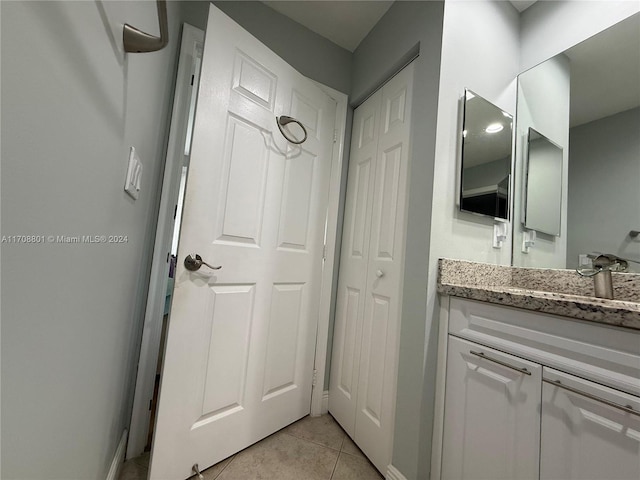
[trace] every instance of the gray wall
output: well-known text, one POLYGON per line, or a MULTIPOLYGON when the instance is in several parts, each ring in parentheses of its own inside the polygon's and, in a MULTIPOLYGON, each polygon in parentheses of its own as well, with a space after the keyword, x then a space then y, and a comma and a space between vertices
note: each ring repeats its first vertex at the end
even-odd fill
POLYGON ((351 76, 351 53, 285 16, 268 7, 261 2, 251 1, 215 1, 214 4, 301 73, 306 76, 346 94, 350 94, 351 76))
MULTIPOLYGON (((640 108, 636 108, 570 129, 569 136, 568 229, 567 268, 576 268, 579 254, 597 251, 616 254, 625 258, 640 259, 640 240, 628 237, 629 230, 640 230, 640 108)), ((630 264, 632 270, 638 272, 640 265, 630 264)))
POLYGON ((124 55, 121 42, 122 26, 126 21, 148 32, 158 31, 155 2, 46 2, 1 2, 2 61, 2 235, 127 235, 128 242, 115 244, 2 244, 2 479, 105 479, 123 430, 128 426, 157 212, 159 184, 163 168, 167 121, 171 100, 180 21, 179 5, 169 2, 170 45, 158 53, 124 55), (136 147, 144 165, 141 196, 134 202, 123 190, 130 145, 136 147))
POLYGON ((393 465, 409 480, 428 477, 430 454, 432 413, 428 401, 425 412, 423 403, 426 303, 427 281, 433 176, 441 44, 443 25, 443 1, 412 2, 396 1, 354 53, 352 96, 354 102, 361 101, 401 66, 419 48, 420 55, 415 64, 409 182, 406 251, 400 343, 400 351, 394 440, 393 465))
MULTIPOLYGON (((430 438, 433 415, 437 352, 437 336, 439 328, 439 299, 437 293, 437 258, 455 258, 473 261, 509 265, 511 257, 510 237, 501 249, 492 248, 493 222, 492 217, 483 217, 459 211, 456 204, 459 175, 460 101, 467 87, 510 114, 515 114, 516 82, 519 60, 519 14, 511 4, 503 1, 477 0, 445 2, 441 68, 438 108, 437 133, 433 189, 431 234, 429 246, 430 253, 427 295, 427 349, 425 367, 423 422, 425 426, 423 456, 430 457, 430 438)), ((428 473, 424 469, 418 479, 428 479, 428 473)))

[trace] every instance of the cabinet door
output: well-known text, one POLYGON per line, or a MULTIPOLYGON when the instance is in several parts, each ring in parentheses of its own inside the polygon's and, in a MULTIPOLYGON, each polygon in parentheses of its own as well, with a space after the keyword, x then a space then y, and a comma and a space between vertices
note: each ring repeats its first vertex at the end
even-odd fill
POLYGON ((541 479, 579 479, 636 480, 640 478, 640 398, 545 367, 542 397, 542 434, 540 467, 541 479), (632 409, 636 413, 611 405, 613 404, 632 409))
POLYGON ((449 335, 448 345, 442 471, 442 479, 485 479, 498 480, 537 479, 539 472, 541 373, 542 369, 540 365, 449 335))

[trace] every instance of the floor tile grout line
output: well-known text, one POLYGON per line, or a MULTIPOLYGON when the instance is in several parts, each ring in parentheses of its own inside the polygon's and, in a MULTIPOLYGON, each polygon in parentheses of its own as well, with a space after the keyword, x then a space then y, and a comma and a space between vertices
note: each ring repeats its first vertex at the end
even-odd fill
MULTIPOLYGON (((296 435, 286 432, 282 432, 282 433, 293 437, 297 439, 306 441, 315 445, 321 446, 334 451, 340 452, 342 450, 334 448, 310 439, 296 435)), ((343 440, 341 441, 344 441, 344 437, 343 440)))
POLYGON ((340 458, 341 452, 338 452, 334 466, 331 474, 329 478, 329 480, 332 480, 335 474, 337 468, 337 464, 338 464, 340 458))
POLYGON ((238 453, 234 454, 224 467, 222 469, 213 479, 214 480, 218 479, 222 474, 229 466, 235 459, 238 455, 239 451, 238 453))
POLYGON ((359 454, 352 453, 341 450, 341 452, 340 452, 355 458, 363 458, 368 460, 368 459, 363 453, 359 454))

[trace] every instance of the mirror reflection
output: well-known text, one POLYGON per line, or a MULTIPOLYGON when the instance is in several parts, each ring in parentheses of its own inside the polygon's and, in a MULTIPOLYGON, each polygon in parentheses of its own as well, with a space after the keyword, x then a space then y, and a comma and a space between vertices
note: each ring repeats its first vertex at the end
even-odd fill
POLYGON ((532 128, 528 132, 524 225, 527 229, 556 236, 560 234, 562 187, 563 149, 552 141, 532 128))
POLYGON ((512 116, 473 92, 466 89, 464 101, 464 114, 462 138, 462 164, 460 198, 460 210, 505 219, 507 219, 509 212, 509 186, 512 158, 512 116))
MULTIPOLYGON (((634 260, 640 260, 640 236, 632 234, 640 229, 640 14, 636 14, 606 30, 525 72, 518 77, 518 94, 516 132, 516 152, 513 265, 521 266, 559 268, 577 268, 588 253, 603 252, 634 260), (559 234, 554 234, 545 228, 530 223, 528 207, 533 186, 528 183, 526 158, 529 128, 541 133, 562 150, 562 165, 555 174, 547 173, 547 181, 540 182, 543 192, 539 196, 547 198, 557 184, 561 185, 559 208, 549 209, 546 214, 554 220, 559 217, 559 234), (526 254, 521 247, 523 238, 529 229, 539 231, 534 245, 526 254)), ((638 265, 630 263, 630 271, 639 272, 638 265)))

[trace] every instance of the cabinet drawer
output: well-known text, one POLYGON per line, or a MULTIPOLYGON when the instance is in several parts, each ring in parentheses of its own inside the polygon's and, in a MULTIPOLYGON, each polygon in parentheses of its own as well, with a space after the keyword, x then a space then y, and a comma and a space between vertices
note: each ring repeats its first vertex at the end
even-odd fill
POLYGON ((566 479, 594 479, 623 480, 640 478, 640 398, 636 397, 545 367, 543 371, 540 478, 545 480, 566 479))
POLYGON ((452 297, 450 301, 449 322, 449 333, 506 352, 532 360, 546 366, 553 367, 640 397, 640 332, 578 320, 452 297))

